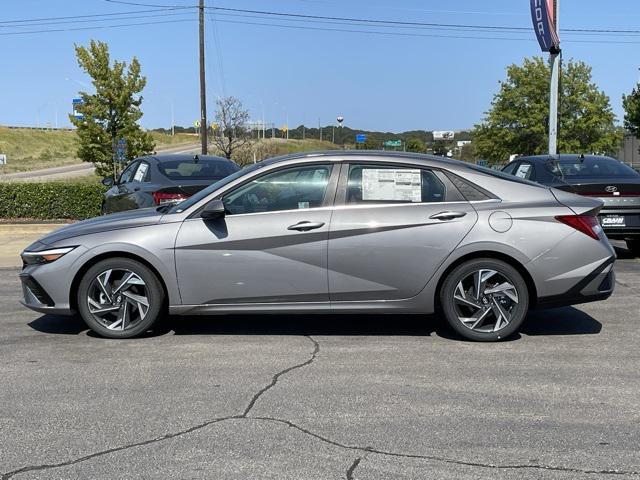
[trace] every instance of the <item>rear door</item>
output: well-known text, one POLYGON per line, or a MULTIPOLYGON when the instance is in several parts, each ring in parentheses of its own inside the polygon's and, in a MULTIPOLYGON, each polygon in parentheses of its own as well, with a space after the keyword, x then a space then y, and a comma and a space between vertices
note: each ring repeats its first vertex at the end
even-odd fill
POLYGON ((440 171, 408 165, 353 163, 343 165, 329 235, 328 269, 330 301, 392 300, 413 297, 421 291, 435 271, 470 230, 477 220, 477 213, 440 171))

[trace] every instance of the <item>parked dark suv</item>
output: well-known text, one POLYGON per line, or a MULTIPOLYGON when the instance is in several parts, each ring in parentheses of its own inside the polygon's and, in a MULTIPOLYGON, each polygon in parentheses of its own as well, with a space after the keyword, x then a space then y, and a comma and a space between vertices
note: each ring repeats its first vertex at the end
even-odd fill
POLYGON ((105 193, 101 210, 103 214, 180 202, 209 185, 239 170, 239 166, 225 158, 213 156, 170 154, 136 158, 124 170, 116 182, 110 176, 104 179, 103 184, 111 188, 105 193))
POLYGON ((547 155, 520 157, 506 165, 502 171, 516 176, 577 194, 601 199, 605 203, 599 214, 599 219, 605 233, 611 239, 625 240, 629 248, 635 255, 640 256, 640 173, 631 168, 618 160, 606 156, 590 155, 564 154, 554 157, 547 155))

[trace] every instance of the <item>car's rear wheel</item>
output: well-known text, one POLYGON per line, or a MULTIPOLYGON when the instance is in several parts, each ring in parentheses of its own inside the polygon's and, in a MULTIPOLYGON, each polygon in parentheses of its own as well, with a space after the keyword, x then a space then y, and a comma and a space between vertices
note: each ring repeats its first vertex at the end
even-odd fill
POLYGON ((101 336, 112 338, 131 338, 149 330, 158 318, 162 310, 164 299, 164 292, 156 275, 142 263, 128 258, 111 258, 100 261, 87 270, 80 282, 77 295, 77 302, 79 313, 90 328, 101 336))
POLYGON ((526 283, 519 272, 509 264, 499 260, 486 258, 471 260, 461 264, 448 274, 442 286, 440 299, 443 311, 448 322, 455 331, 467 339, 478 341, 497 341, 507 337, 517 331, 524 320, 528 309, 529 297, 526 283))
POLYGON ((627 247, 631 253, 635 256, 640 256, 640 239, 629 239, 631 240, 626 240, 627 247))

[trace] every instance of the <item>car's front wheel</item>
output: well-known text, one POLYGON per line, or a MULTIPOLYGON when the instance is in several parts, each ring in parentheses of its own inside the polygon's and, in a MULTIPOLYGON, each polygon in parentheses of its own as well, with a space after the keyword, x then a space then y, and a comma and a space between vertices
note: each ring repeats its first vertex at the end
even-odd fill
POLYGON ((101 336, 112 338, 131 338, 149 330, 158 318, 162 310, 164 299, 164 291, 156 275, 144 264, 128 258, 109 258, 101 261, 89 268, 80 281, 77 296, 77 302, 79 313, 90 328, 101 336))
POLYGON ((499 260, 487 258, 470 260, 456 267, 446 278, 442 286, 440 300, 443 311, 448 322, 455 331, 467 339, 478 341, 497 341, 507 337, 518 330, 525 318, 528 308, 529 298, 527 286, 521 274, 509 264, 499 260))

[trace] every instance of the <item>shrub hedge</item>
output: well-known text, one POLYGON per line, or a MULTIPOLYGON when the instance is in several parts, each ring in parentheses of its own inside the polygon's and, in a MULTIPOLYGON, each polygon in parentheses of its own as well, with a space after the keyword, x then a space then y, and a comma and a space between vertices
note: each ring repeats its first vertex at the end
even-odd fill
POLYGON ((0 218, 64 219, 72 219, 76 220, 89 218, 99 215, 102 201, 102 195, 106 188, 99 184, 91 184, 64 182, 47 182, 45 183, 0 183, 0 218))

